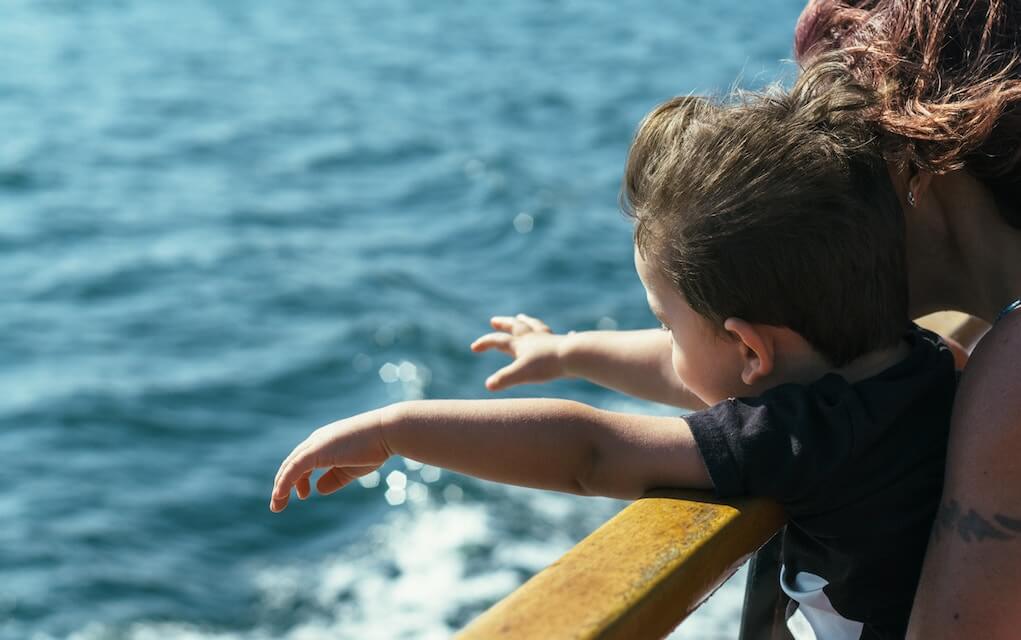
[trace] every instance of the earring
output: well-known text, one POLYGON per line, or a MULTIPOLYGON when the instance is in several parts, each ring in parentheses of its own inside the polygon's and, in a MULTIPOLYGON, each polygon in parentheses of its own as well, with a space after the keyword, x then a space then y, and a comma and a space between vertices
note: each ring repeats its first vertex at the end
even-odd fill
POLYGON ((907 198, 908 204, 912 207, 916 206, 916 201, 912 191, 909 190, 907 193, 907 198))

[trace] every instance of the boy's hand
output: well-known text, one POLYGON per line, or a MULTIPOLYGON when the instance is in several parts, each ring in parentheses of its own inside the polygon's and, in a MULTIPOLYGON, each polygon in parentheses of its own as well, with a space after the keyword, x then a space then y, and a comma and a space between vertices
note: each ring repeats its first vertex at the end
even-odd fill
POLYGON ((282 463, 277 473, 271 498, 270 511, 280 512, 287 506, 291 489, 295 488, 299 499, 306 499, 311 492, 310 477, 314 469, 323 468, 329 469, 317 481, 316 488, 323 495, 333 493, 357 478, 376 470, 390 457, 391 453, 382 435, 382 411, 372 411, 332 423, 318 429, 296 447, 282 463))
POLYGON ((521 314, 512 317, 506 316, 492 317, 491 324, 496 332, 487 334, 474 341, 471 346, 472 351, 478 353, 495 348, 513 357, 514 361, 491 375, 486 381, 486 387, 491 391, 497 391, 521 384, 545 382, 564 376, 565 372, 559 353, 564 336, 553 334, 548 326, 540 320, 521 314))

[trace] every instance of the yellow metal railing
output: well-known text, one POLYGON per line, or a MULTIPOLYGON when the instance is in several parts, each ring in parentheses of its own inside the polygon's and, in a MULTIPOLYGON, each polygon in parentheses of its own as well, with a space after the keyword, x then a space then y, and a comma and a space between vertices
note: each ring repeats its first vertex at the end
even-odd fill
POLYGON ((782 510, 771 502, 760 500, 719 501, 702 492, 660 491, 634 502, 559 559, 473 621, 457 637, 461 640, 475 640, 501 638, 551 640, 565 638, 590 639, 623 639, 656 638, 664 636, 713 593, 756 549, 770 539, 784 522, 782 510))

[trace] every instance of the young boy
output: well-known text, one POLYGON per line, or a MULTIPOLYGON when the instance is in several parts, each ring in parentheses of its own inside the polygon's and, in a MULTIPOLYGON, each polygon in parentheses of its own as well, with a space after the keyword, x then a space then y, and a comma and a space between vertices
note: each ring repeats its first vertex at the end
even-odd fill
MULTIPOLYGON (((677 98, 655 109, 641 124, 628 157, 623 196, 626 211, 635 219, 635 264, 651 307, 669 338, 668 345, 653 333, 553 336, 539 321, 525 316, 493 320, 499 332, 477 340, 474 349, 500 348, 515 355, 530 382, 583 371, 588 378, 643 396, 706 408, 681 418, 623 414, 554 399, 404 402, 323 426, 293 450, 277 472, 270 509, 284 510, 292 486, 301 498, 309 496, 311 472, 326 469, 315 485, 324 495, 375 469, 394 453, 490 480, 588 495, 636 498, 656 487, 713 488, 719 496, 758 495, 780 500, 790 517, 784 540, 783 588, 799 605, 787 623, 799 638, 902 638, 939 496, 955 376, 951 354, 933 336, 909 325, 902 212, 883 160, 859 117, 870 96, 845 81, 841 68, 831 64, 808 69, 788 95, 759 95, 725 107, 699 98, 677 98)), ((492 389, 514 382, 506 369, 488 382, 492 389)))

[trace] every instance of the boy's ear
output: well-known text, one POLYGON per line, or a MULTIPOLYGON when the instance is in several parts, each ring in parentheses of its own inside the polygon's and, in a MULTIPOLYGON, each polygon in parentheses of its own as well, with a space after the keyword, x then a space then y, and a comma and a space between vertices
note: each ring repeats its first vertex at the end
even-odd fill
POLYGON ((760 326, 738 318, 732 317, 725 320, 723 325, 725 330, 732 334, 737 339, 743 360, 742 373, 742 381, 749 386, 758 382, 773 372, 774 363, 774 352, 775 346, 771 334, 760 326))

